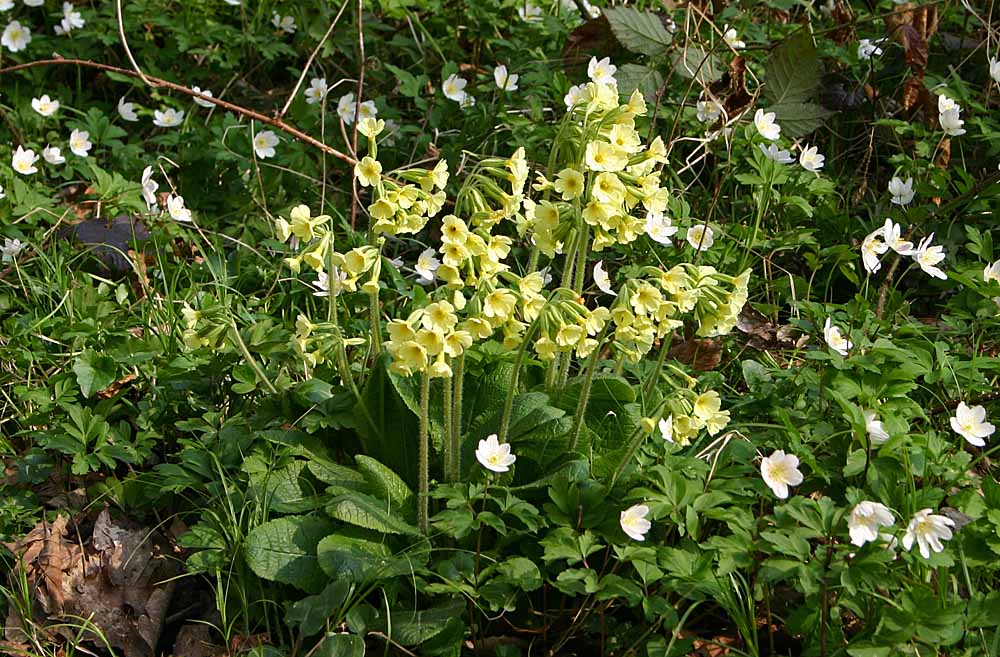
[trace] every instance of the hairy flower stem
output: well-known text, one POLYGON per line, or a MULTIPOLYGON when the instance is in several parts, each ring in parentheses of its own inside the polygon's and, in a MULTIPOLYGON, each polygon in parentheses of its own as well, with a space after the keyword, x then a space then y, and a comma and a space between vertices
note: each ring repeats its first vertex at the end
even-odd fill
POLYGON ((464 379, 464 353, 456 358, 452 382, 454 390, 451 408, 451 447, 454 459, 452 465, 454 469, 453 481, 459 481, 461 474, 461 431, 464 379))
POLYGON ((745 270, 748 259, 751 253, 764 216, 770 204, 773 178, 773 172, 764 185, 760 189, 761 198, 758 199, 757 210, 753 229, 751 236, 741 257, 739 266, 736 271, 741 272, 745 270))
POLYGON ((419 478, 418 505, 418 526, 421 533, 427 535, 429 528, 429 417, 430 376, 426 372, 422 375, 420 399, 419 454, 418 474, 419 478))
POLYGON ((580 235, 580 240, 578 246, 575 276, 575 281, 572 289, 579 294, 582 292, 585 280, 586 262, 589 249, 589 226, 584 224, 583 229, 580 235))
POLYGON ((446 482, 451 483, 456 480, 454 472, 454 461, 456 457, 453 440, 453 417, 452 413, 453 399, 453 392, 452 381, 448 378, 442 378, 443 394, 443 436, 444 478, 446 482))
POLYGON ((381 330, 378 295, 377 293, 368 295, 370 299, 369 308, 371 326, 372 344, 373 355, 376 359, 380 354, 382 350, 382 341, 381 330))
POLYGON ((587 406, 594 377, 600 357, 600 353, 601 349, 600 345, 603 341, 606 331, 606 327, 597 338, 598 344, 593 353, 587 365, 583 382, 580 391, 577 407, 574 416, 572 428, 570 434, 570 439, 567 451, 572 452, 577 448, 580 433, 582 429, 583 420, 587 406))
POLYGON ((537 330, 539 322, 537 317, 527 331, 518 350, 505 401, 498 437, 500 443, 506 442, 509 429, 514 399, 518 385, 520 371, 522 367, 528 346, 537 330))
MULTIPOLYGON (((640 424, 633 433, 629 440, 629 444, 623 457, 616 468, 612 476, 609 488, 612 490, 617 480, 629 464, 641 445, 647 435, 640 424)), ((655 417, 659 415, 665 406, 665 400, 657 405, 655 412, 650 416, 655 417)))
POLYGON ((669 351, 673 333, 671 332, 662 339, 661 347, 658 358, 653 370, 648 378, 643 390, 644 398, 648 398, 652 393, 660 377, 666 357, 669 351))
POLYGON ((245 344, 234 321, 230 325, 229 333, 231 337, 240 350, 245 360, 254 372, 259 382, 265 386, 271 394, 277 394, 278 391, 262 369, 245 344))

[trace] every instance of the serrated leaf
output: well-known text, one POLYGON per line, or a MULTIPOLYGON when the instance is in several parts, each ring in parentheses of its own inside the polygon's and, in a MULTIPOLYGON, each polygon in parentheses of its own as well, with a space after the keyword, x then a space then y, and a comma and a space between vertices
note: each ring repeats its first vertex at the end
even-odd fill
POLYGON ((117 367, 113 359, 109 356, 101 355, 88 348, 74 360, 73 369, 82 393, 86 399, 106 388, 116 380, 117 367))
POLYGON ((291 606, 286 614, 286 621, 291 625, 298 625, 304 635, 309 636, 315 634, 324 628, 325 624, 346 601, 351 589, 351 583, 346 580, 336 580, 325 587, 321 593, 307 597, 296 602, 291 606))
POLYGON ((378 498, 386 500, 390 503, 390 508, 398 510, 408 519, 415 510, 415 497, 413 492, 400 477, 388 467, 374 459, 363 455, 356 455, 355 460, 373 495, 378 498))
POLYGON ((664 26, 659 16, 651 12, 638 10, 630 7, 606 8, 603 13, 607 19, 615 36, 626 49, 636 53, 653 56, 661 54, 672 42, 673 38, 671 34, 664 26))
POLYGON ((361 493, 348 493, 334 498, 326 507, 327 513, 332 517, 346 523, 384 533, 420 536, 417 528, 407 523, 391 511, 389 503, 361 493))
POLYGON ((615 77, 618 82, 619 92, 624 95, 631 95, 635 90, 639 90, 646 100, 650 101, 654 100, 656 95, 663 84, 663 76, 654 69, 645 66, 629 63, 619 67, 615 77))
POLYGON ((314 490, 304 489, 300 477, 308 464, 304 461, 296 460, 287 466, 266 472, 253 473, 250 477, 250 487, 255 498, 265 503, 270 510, 281 513, 301 513, 322 506, 323 501, 314 490))
POLYGON ((697 79, 703 86, 707 86, 721 76, 720 67, 716 56, 707 52, 699 46, 694 44, 689 44, 672 55, 672 65, 675 72, 685 79, 697 79))
POLYGON ((781 44, 772 51, 767 61, 764 94, 770 103, 768 110, 775 113, 777 121, 782 126, 782 134, 793 139, 809 133, 820 127, 825 119, 833 113, 812 101, 821 82, 821 67, 818 53, 809 32, 802 32, 781 44))
POLYGON ((355 470, 328 460, 319 458, 313 458, 308 463, 308 467, 313 476, 325 483, 347 489, 367 492, 368 485, 363 475, 355 470))
POLYGON ((248 535, 245 550, 246 561, 253 571, 262 579, 290 584, 308 592, 315 592, 326 581, 316 555, 316 548, 319 542, 333 530, 331 523, 323 518, 312 516, 290 516, 270 521, 254 528, 248 535))
POLYGON ((364 657, 365 653, 365 644, 361 636, 343 633, 336 634, 328 634, 317 650, 313 653, 314 657, 364 657))
POLYGON ((383 577, 382 571, 387 567, 392 556, 392 551, 384 544, 359 538, 337 534, 333 534, 324 538, 316 548, 320 566, 329 577, 336 579, 343 579, 357 583, 366 581, 377 572, 383 577))
POLYGON ((459 600, 429 609, 416 611, 409 609, 390 610, 388 617, 392 622, 383 630, 390 630, 390 637, 404 646, 413 646, 421 644, 442 632, 446 627, 451 619, 465 613, 465 604, 463 600, 459 600))

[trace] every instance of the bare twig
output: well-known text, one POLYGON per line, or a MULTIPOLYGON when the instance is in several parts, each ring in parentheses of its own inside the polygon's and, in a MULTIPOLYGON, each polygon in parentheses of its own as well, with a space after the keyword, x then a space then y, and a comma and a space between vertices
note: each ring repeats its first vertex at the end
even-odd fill
POLYGON ((151 86, 165 88, 210 102, 222 108, 261 122, 292 136, 299 140, 351 165, 358 161, 349 155, 335 149, 294 127, 279 118, 270 117, 261 113, 218 98, 198 94, 189 88, 163 79, 151 76, 144 76, 132 70, 88 60, 64 58, 55 58, 30 62, 7 67, 0 69, 0 75, 37 67, 57 65, 73 65, 87 67, 136 78, 149 80, 151 86))
POLYGON ((116 0, 116 15, 120 40, 125 51, 127 57, 134 71, 143 82, 149 86, 154 87, 158 86, 151 81, 141 70, 136 61, 131 51, 127 41, 123 18, 122 4, 122 0, 116 0))
POLYGON ((329 38, 335 28, 348 4, 348 0, 344 0, 344 2, 328 29, 311 53, 302 71, 292 92, 289 96, 281 110, 278 114, 278 118, 282 118, 287 112, 298 93, 308 73, 315 58, 324 44, 329 38))

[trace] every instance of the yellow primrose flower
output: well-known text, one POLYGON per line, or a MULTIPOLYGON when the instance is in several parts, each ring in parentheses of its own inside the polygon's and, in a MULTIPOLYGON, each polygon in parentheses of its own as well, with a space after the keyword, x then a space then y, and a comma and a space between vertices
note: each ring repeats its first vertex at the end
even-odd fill
POLYGON ((639 152, 642 148, 640 136, 634 128, 624 125, 619 124, 611 127, 607 135, 609 140, 612 145, 621 151, 631 154, 639 152))
POLYGON ((366 156, 355 165, 355 175, 359 183, 364 187, 373 186, 379 183, 382 170, 382 165, 376 160, 370 156, 366 156))
POLYGON ((483 312, 486 317, 504 320, 512 314, 516 303, 516 296, 508 290, 504 289, 498 289, 487 295, 483 302, 483 312))
POLYGON ((280 217, 276 219, 275 224, 276 235, 281 242, 287 242, 291 235, 291 227, 287 220, 280 217))
POLYGON ((601 202, 595 198, 590 200, 583 210, 582 217, 586 223, 592 226, 603 225, 608 222, 610 218, 616 214, 617 210, 614 206, 601 202))
POLYGON ((450 366, 447 361, 444 353, 441 353, 428 370, 429 376, 432 378, 450 378, 453 374, 450 366))
POLYGON ((627 111, 634 115, 640 116, 644 116, 648 110, 642 93, 638 89, 634 90, 629 99, 627 104, 624 106, 627 111))
POLYGON ((464 323, 464 326, 467 331, 477 339, 483 340, 488 338, 492 335, 494 330, 491 324, 484 319, 475 317, 477 318, 468 318, 464 323))
POLYGON ((635 291, 632 295, 630 300, 633 308, 636 313, 648 315, 655 313, 662 301, 662 295, 659 289, 647 283, 642 283, 635 291))
POLYGON ((492 237, 489 243, 486 247, 486 254, 489 259, 494 262, 498 262, 507 257, 511 249, 512 240, 509 237, 496 235, 492 237))
POLYGON ((595 179, 592 191, 593 197, 602 203, 616 205, 621 205, 624 199, 626 189, 616 174, 604 172, 599 174, 595 179))
POLYGON ((444 337, 442 333, 436 330, 420 329, 417 333, 416 341, 424 348, 428 356, 435 356, 442 352, 444 348, 444 337))
POLYGON ((442 241, 448 244, 453 244, 464 245, 467 240, 469 232, 466 223, 461 219, 453 215, 448 215, 444 218, 441 230, 442 232, 442 241))
POLYGON ((404 320, 394 319, 388 322, 387 329, 391 341, 399 344, 415 340, 416 333, 410 324, 404 320))
POLYGON ((721 399, 716 391, 710 390, 703 393, 696 398, 693 404, 693 411, 696 416, 704 420, 719 412, 721 405, 721 399))
POLYGON ((461 288, 464 284, 461 273, 456 266, 444 262, 439 266, 435 273, 438 278, 446 283, 449 287, 456 288, 461 288))
POLYGON ((553 186, 556 192, 560 193, 564 201, 569 201, 582 195, 585 187, 585 180, 582 173, 572 168, 566 168, 559 172, 553 186))
POLYGON ((360 120, 358 123, 358 131, 360 132, 370 139, 373 139, 382 132, 385 127, 385 121, 376 119, 372 117, 368 117, 360 120))
POLYGON ((380 198, 371 205, 370 205, 368 209, 371 216, 378 220, 382 220, 387 221, 393 219, 398 208, 396 205, 384 198, 380 198))
POLYGON ((667 163, 667 149, 661 137, 659 135, 649 144, 647 152, 651 160, 658 163, 665 164, 667 163))
POLYGON ((587 168, 593 171, 603 171, 612 172, 624 170, 628 162, 627 154, 621 151, 611 144, 607 142, 594 140, 588 143, 586 149, 585 160, 587 168))
POLYGON ((454 328, 458 321, 457 317, 454 313, 454 306, 446 300, 442 300, 431 304, 424 308, 424 312, 421 318, 421 324, 425 329, 437 331, 444 333, 450 332, 454 328))
POLYGON ((560 327, 555 339, 556 344, 562 347, 573 347, 584 338, 585 334, 583 327, 573 324, 568 324, 560 327))
POLYGON ((450 332, 445 338, 444 351, 448 356, 454 357, 458 357, 468 348, 472 345, 473 339, 472 335, 469 331, 461 330, 450 332))
POLYGON ((440 250, 444 264, 454 267, 460 267, 471 255, 464 245, 457 243, 445 243, 440 250))
POLYGON ((712 414, 712 415, 705 419, 705 427, 709 434, 714 436, 724 429, 728 424, 730 420, 730 413, 728 410, 724 410, 712 414))
POLYGON ((547 337, 541 337, 534 342, 534 348, 539 358, 543 360, 552 360, 558 352, 558 345, 547 337))
POLYGON ((329 215, 322 215, 315 217, 311 217, 309 207, 303 204, 295 207, 290 213, 291 222, 290 223, 290 231, 302 241, 310 241, 316 236, 315 229, 330 219, 329 215))

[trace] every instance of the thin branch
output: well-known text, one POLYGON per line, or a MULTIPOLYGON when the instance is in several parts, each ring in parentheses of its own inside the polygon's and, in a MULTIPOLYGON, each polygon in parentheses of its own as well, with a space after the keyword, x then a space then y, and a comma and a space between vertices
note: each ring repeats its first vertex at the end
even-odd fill
MULTIPOLYGON (((351 151, 357 157, 358 123, 363 95, 364 82, 366 65, 366 58, 364 46, 363 23, 363 0, 357 0, 357 28, 359 48, 360 67, 355 108, 351 146, 351 151)), ((352 176, 352 198, 350 223, 353 231, 356 227, 357 208, 359 201, 357 182, 356 176, 352 176)))
POLYGON ((286 114, 299 91, 310 69, 313 62, 324 44, 329 38, 335 28, 348 4, 348 0, 344 0, 344 2, 328 29, 311 53, 293 90, 286 102, 277 116, 281 118, 286 114))
POLYGON ((140 79, 146 84, 151 87, 159 86, 152 82, 141 70, 136 61, 129 47, 124 26, 122 4, 122 0, 116 0, 116 14, 119 36, 127 57, 133 69, 140 79))
POLYGON ((351 165, 356 164, 356 159, 335 149, 281 120, 218 98, 198 94, 189 88, 163 79, 151 76, 144 76, 132 70, 88 60, 63 58, 55 58, 24 63, 0 69, 0 76, 21 70, 43 66, 62 65, 73 65, 87 67, 135 78, 148 79, 151 86, 165 88, 210 102, 222 108, 261 122, 292 136, 299 140, 351 165))

